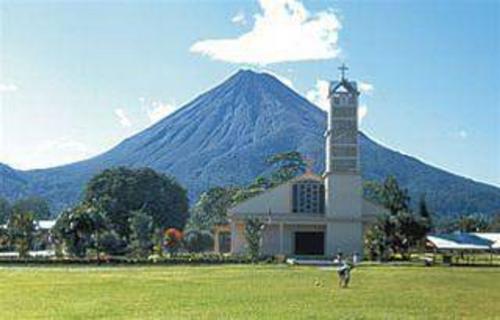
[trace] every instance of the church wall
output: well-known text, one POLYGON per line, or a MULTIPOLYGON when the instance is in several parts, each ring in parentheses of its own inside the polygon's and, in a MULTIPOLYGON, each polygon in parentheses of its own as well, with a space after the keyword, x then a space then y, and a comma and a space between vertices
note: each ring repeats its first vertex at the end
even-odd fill
MULTIPOLYGON (((280 236, 279 225, 273 224, 274 225, 269 225, 264 229, 262 241, 262 254, 267 255, 276 255, 278 254, 293 255, 295 248, 295 232, 326 232, 326 225, 283 225, 283 250, 280 252, 280 236)), ((231 252, 235 254, 245 254, 247 249, 243 223, 237 223, 232 227, 231 242, 231 252)))
POLYGON ((361 218, 362 207, 362 181, 360 176, 356 174, 342 174, 333 174, 326 179, 327 215, 330 217, 338 217, 361 218))
POLYGON ((361 256, 363 253, 363 224, 359 222, 343 222, 335 221, 337 222, 328 223, 327 228, 327 239, 326 254, 332 256, 336 255, 338 252, 342 252, 345 256, 349 256, 356 252, 361 256))
POLYGON ((265 229, 263 234, 262 249, 262 253, 265 255, 271 255, 278 254, 280 250, 280 242, 279 225, 268 225, 265 229))
POLYGON ((291 213, 291 185, 287 183, 266 192, 246 201, 230 210, 234 214, 246 214, 263 213, 267 214, 270 209, 274 213, 291 213))

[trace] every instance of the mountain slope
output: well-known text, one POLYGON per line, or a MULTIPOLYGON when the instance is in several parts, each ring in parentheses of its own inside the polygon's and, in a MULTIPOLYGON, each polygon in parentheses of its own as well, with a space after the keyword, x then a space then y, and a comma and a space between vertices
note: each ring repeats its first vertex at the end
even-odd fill
MULTIPOLYGON (((148 166, 175 176, 189 191, 191 198, 195 199, 201 192, 214 185, 245 184, 268 170, 264 161, 269 155, 282 151, 297 150, 315 159, 315 168, 319 173, 324 168, 324 141, 323 134, 326 124, 326 114, 270 75, 246 71, 240 71, 215 88, 201 95, 173 114, 138 134, 126 140, 107 152, 91 159, 60 167, 22 172, 15 172, 24 184, 13 191, 8 181, 1 174, 0 193, 11 198, 19 196, 19 192, 44 196, 49 199, 56 208, 61 208, 78 200, 85 182, 94 174, 107 167, 122 165, 135 167, 148 166)), ((462 178, 429 166, 413 158, 397 153, 377 144, 364 135, 360 133, 362 174, 365 179, 381 179, 393 173, 403 185, 407 186, 414 197, 426 192, 433 208, 444 214, 456 212, 467 212, 478 211, 490 213, 500 208, 500 189, 462 178)))

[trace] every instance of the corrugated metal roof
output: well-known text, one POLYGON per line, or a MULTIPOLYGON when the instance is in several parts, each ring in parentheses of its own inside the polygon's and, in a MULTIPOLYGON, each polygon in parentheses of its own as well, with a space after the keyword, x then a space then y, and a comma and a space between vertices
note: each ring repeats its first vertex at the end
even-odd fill
POLYGON ((500 233, 451 233, 447 234, 439 234, 427 236, 427 240, 435 247, 438 249, 447 250, 487 250, 500 248, 500 233))

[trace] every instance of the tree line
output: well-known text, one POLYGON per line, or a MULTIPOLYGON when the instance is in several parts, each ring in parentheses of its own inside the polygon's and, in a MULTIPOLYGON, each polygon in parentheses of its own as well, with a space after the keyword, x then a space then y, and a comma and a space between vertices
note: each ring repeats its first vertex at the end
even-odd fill
MULTIPOLYGON (((292 151, 273 155, 265 160, 270 168, 268 175, 258 177, 246 186, 216 186, 203 193, 190 210, 187 192, 174 178, 147 168, 134 169, 122 167, 107 169, 93 177, 86 185, 81 201, 60 213, 49 235, 58 255, 80 257, 114 255, 145 258, 154 253, 160 255, 167 249, 174 254, 179 248, 191 252, 212 251, 214 226, 228 224, 228 209, 245 200, 288 181, 306 172, 307 163, 299 152, 292 151)), ((413 251, 423 249, 426 235, 430 232, 446 232, 457 230, 465 232, 500 231, 499 214, 493 220, 480 214, 464 215, 447 221, 432 214, 422 195, 416 210, 411 209, 408 191, 400 186, 394 177, 388 177, 384 182, 367 182, 364 187, 365 197, 372 199, 386 208, 387 213, 380 213, 366 234, 365 245, 368 255, 373 259, 386 260, 396 255, 406 260, 413 251)), ((31 249, 40 247, 43 236, 37 228, 35 221, 50 219, 54 216, 46 202, 42 198, 32 197, 11 203, 0 197, 0 224, 5 225, 0 230, 0 247, 17 250, 21 256, 26 256, 31 249)), ((255 219, 247 219, 245 230, 249 255, 255 259, 259 257, 263 223, 255 219)))

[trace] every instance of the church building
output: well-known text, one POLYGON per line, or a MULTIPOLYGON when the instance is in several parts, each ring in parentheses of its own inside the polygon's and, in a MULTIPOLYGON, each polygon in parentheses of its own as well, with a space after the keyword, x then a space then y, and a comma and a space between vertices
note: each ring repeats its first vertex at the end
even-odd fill
POLYGON ((216 232, 215 251, 229 251, 235 254, 244 254, 247 249, 245 237, 245 221, 249 218, 258 218, 264 223, 261 252, 265 255, 310 255, 333 256, 340 252, 347 255, 356 253, 362 256, 364 230, 384 208, 368 200, 363 198, 362 181, 360 170, 358 135, 358 118, 359 92, 355 81, 350 81, 345 76, 346 66, 340 68, 341 72, 340 80, 331 82, 329 89, 329 98, 328 125, 325 133, 326 151, 326 169, 321 177, 309 171, 303 175, 238 204, 229 210, 229 223, 224 237, 221 228, 216 232))

